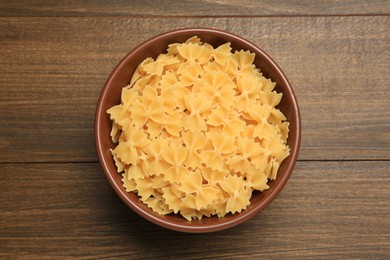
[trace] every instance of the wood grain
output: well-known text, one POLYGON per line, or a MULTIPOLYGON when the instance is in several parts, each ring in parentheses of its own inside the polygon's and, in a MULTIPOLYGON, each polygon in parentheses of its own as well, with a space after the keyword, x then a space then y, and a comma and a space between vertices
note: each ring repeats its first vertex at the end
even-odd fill
POLYGON ((69 258, 77 257, 86 259, 112 257, 158 259, 162 258, 219 259, 233 258, 244 259, 261 257, 276 258, 314 259, 330 258, 388 259, 390 255, 390 207, 389 200, 390 194, 389 161, 375 162, 298 162, 295 171, 283 191, 267 209, 246 223, 231 229, 216 233, 193 235, 166 230, 146 221, 127 208, 110 188, 99 165, 95 163, 54 163, 0 164, 0 257, 6 259, 17 257, 38 259, 69 258))
POLYGON ((390 17, 386 16, 351 17, 224 18, 174 19, 93 18, 0 18, 0 162, 97 162, 93 138, 93 124, 95 107, 101 89, 111 70, 127 52, 146 39, 161 32, 182 27, 213 27, 236 33, 256 43, 269 53, 284 70, 294 87, 301 109, 303 127, 300 160, 390 160, 390 95, 389 90, 390 74, 388 63, 390 43, 390 17))
POLYGON ((215 1, 209 0, 199 0, 201 1, 189 0, 175 1, 171 0, 127 1, 123 0, 109 1, 100 0, 96 1, 89 0, 85 1, 79 1, 71 0, 61 1, 24 0, 20 1, 0 1, 0 16, 124 16, 230 16, 235 16, 239 15, 250 16, 279 16, 302 15, 329 15, 362 14, 390 14, 390 5, 389 1, 383 0, 375 0, 371 1, 359 0, 340 1, 328 0, 313 1, 307 0, 302 1, 298 0, 287 1, 279 0, 244 0, 240 1, 224 0, 215 1))

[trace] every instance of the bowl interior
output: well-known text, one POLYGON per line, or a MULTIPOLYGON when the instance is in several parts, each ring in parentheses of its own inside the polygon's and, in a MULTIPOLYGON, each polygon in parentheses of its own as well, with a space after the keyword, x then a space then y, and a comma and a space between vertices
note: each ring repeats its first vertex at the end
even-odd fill
POLYGON ((95 121, 95 138, 98 155, 105 174, 111 185, 124 202, 140 215, 157 224, 170 229, 187 232, 210 232, 232 227, 254 216, 270 203, 285 185, 293 169, 298 153, 300 142, 300 118, 298 106, 292 89, 286 77, 273 60, 258 47, 238 36, 222 31, 211 29, 182 29, 157 36, 145 42, 126 55, 110 75, 101 93, 96 112, 95 121), (109 149, 115 147, 110 138, 111 124, 109 116, 106 112, 109 108, 120 103, 121 89, 129 83, 132 75, 139 63, 148 57, 156 58, 159 54, 165 53, 169 43, 182 42, 195 35, 199 37, 204 41, 216 47, 229 41, 233 50, 248 50, 256 54, 255 63, 257 68, 261 70, 266 77, 277 83, 276 92, 283 92, 283 98, 278 107, 284 114, 290 123, 290 130, 287 144, 290 148, 290 156, 285 159, 279 168, 277 180, 268 182, 270 188, 263 192, 254 192, 251 199, 251 203, 246 210, 234 215, 229 214, 222 218, 214 217, 209 218, 205 217, 201 220, 194 220, 189 222, 180 216, 172 214, 165 216, 161 216, 154 212, 141 202, 136 194, 126 192, 122 185, 121 174, 116 173, 116 168, 109 149))

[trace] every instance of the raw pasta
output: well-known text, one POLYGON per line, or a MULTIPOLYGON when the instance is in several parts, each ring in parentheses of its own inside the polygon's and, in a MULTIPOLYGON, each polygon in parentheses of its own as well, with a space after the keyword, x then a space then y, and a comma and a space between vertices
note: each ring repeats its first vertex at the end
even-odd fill
POLYGON ((246 50, 232 52, 229 42, 215 48, 194 35, 184 43, 169 44, 166 54, 161 54, 155 59, 147 58, 138 67, 134 73, 129 85, 122 89, 121 103, 107 110, 113 123, 111 134, 112 141, 118 145, 111 151, 118 173, 122 173, 123 184, 127 192, 135 192, 148 207, 159 214, 180 214, 189 221, 215 215, 220 217, 242 211, 249 205, 252 192, 268 189, 267 181, 276 179, 279 165, 290 154, 287 142, 289 124, 281 111, 276 108, 283 95, 274 91, 275 83, 263 76, 253 63, 255 55, 246 50))

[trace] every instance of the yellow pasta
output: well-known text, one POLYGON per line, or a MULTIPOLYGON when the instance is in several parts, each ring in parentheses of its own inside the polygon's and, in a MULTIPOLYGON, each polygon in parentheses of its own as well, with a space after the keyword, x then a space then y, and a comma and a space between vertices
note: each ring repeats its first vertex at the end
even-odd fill
POLYGON ((168 46, 167 53, 161 54, 155 59, 148 58, 139 64, 132 77, 128 86, 124 86, 121 96, 121 103, 108 110, 112 123, 111 140, 118 145, 111 151, 118 173, 122 174, 123 185, 127 192, 135 192, 146 205, 158 214, 180 214, 189 221, 215 215, 219 217, 244 211, 250 203, 250 199, 254 191, 263 191, 269 188, 267 184, 268 180, 277 178, 277 172, 282 162, 290 154, 287 143, 289 124, 281 111, 276 108, 283 96, 274 90, 276 84, 263 76, 254 64, 255 54, 242 50, 233 52, 229 42, 215 48, 195 36, 190 38, 184 43, 175 43, 168 46))

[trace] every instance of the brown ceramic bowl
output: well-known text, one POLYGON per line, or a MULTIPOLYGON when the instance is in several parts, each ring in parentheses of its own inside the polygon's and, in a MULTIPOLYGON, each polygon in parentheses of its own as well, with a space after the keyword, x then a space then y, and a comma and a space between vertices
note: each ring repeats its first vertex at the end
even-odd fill
POLYGON ((141 44, 125 56, 110 74, 103 88, 97 106, 95 118, 95 139, 98 156, 103 169, 110 184, 122 200, 134 211, 151 222, 172 230, 197 233, 218 231, 235 226, 253 217, 268 205, 280 192, 286 183, 292 172, 299 152, 301 130, 300 115, 297 101, 292 88, 285 75, 275 62, 262 50, 254 44, 236 35, 223 31, 212 29, 181 29, 161 34, 150 39, 141 44), (290 130, 288 138, 288 144, 292 152, 282 163, 279 169, 277 179, 268 183, 270 188, 263 192, 254 192, 251 199, 251 203, 247 209, 237 214, 228 214, 222 218, 214 216, 209 218, 205 217, 201 220, 194 220, 189 222, 180 216, 173 214, 162 216, 155 213, 141 202, 136 194, 126 192, 122 185, 121 174, 117 173, 110 149, 115 147, 110 138, 111 122, 109 116, 106 112, 109 108, 120 103, 121 89, 128 84, 132 75, 138 64, 148 57, 156 58, 160 54, 165 52, 169 43, 184 42, 193 35, 199 36, 204 41, 216 47, 229 41, 233 50, 248 50, 256 54, 255 63, 265 76, 270 78, 277 83, 276 91, 283 93, 283 98, 278 107, 284 114, 290 123, 290 130))

